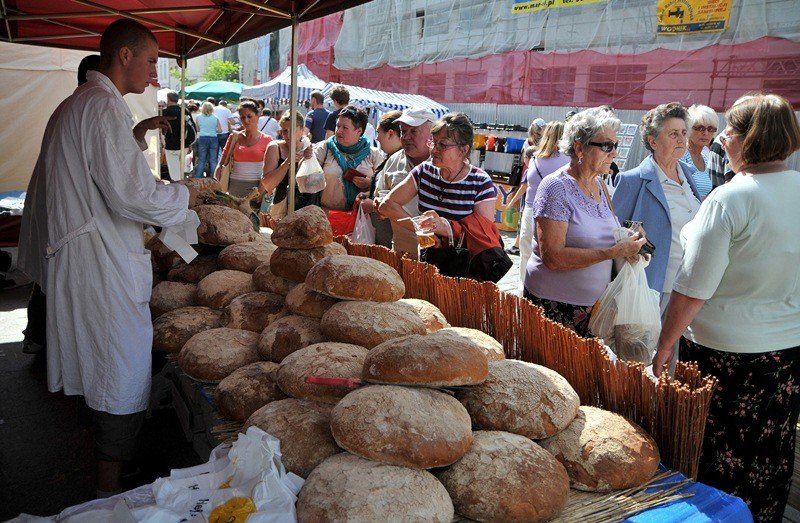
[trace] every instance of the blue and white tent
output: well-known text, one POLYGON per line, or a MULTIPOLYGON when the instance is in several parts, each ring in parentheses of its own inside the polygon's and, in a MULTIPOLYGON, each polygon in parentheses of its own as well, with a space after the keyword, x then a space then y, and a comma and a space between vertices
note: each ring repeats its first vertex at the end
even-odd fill
MULTIPOLYGON (((253 86, 247 86, 243 88, 241 96, 244 96, 268 101, 287 100, 291 98, 291 79, 292 71, 291 67, 287 67, 277 76, 271 80, 265 83, 253 86)), ((315 90, 322 90, 327 84, 315 75, 303 64, 298 64, 298 101, 303 102, 310 99, 311 92, 315 90)))
MULTIPOLYGON (((422 95, 393 93, 342 84, 346 86, 350 94, 350 103, 368 110, 372 118, 377 118, 383 113, 393 110, 401 110, 411 107, 421 107, 430 109, 438 118, 449 112, 448 108, 422 95)), ((335 86, 341 84, 329 83, 321 91, 326 97, 326 106, 332 103, 328 95, 335 86)))

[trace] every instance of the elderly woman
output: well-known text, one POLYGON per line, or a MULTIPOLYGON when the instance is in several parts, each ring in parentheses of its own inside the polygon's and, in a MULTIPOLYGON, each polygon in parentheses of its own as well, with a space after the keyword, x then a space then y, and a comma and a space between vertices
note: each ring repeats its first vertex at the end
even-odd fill
POLYGON ((688 110, 690 129, 687 151, 681 159, 681 161, 697 169, 691 174, 697 188, 701 201, 708 195, 712 188, 709 172, 710 151, 709 147, 715 136, 719 125, 719 118, 717 114, 712 108, 702 105, 692 105, 688 110))
POLYGON ((196 120, 198 131, 198 154, 195 160, 195 177, 199 178, 203 176, 204 168, 206 161, 209 161, 210 167, 210 172, 214 172, 217 166, 218 152, 218 145, 217 134, 221 132, 222 128, 220 122, 213 113, 214 106, 209 102, 204 102, 201 107, 201 113, 197 116, 196 120))
POLYGON ((219 179, 221 166, 232 153, 232 164, 228 193, 237 197, 244 197, 259 185, 262 175, 265 153, 272 138, 258 130, 258 109, 255 102, 247 100, 239 104, 238 112, 242 127, 242 131, 232 131, 224 147, 221 161, 215 172, 215 178, 219 179))
POLYGON ((527 265, 524 286, 524 297, 543 308, 545 315, 576 331, 579 335, 587 336, 590 310, 611 280, 613 260, 622 257, 635 260, 641 247, 646 240, 638 234, 617 243, 614 238, 614 231, 618 225, 599 177, 608 171, 616 153, 618 144, 616 132, 621 122, 611 113, 601 108, 593 108, 576 113, 566 124, 559 144, 561 152, 570 158, 570 163, 540 181, 532 207, 532 216, 535 221, 537 238, 527 265))
MULTIPOLYGON (((269 210, 270 215, 274 220, 279 220, 286 216, 287 212, 290 157, 289 139, 291 126, 291 114, 287 111, 281 117, 279 121, 279 133, 280 139, 272 141, 268 146, 264 154, 262 178, 259 187, 260 191, 272 196, 271 206, 269 210)), ((306 158, 311 158, 311 147, 304 148, 303 140, 307 132, 303 115, 297 112, 295 122, 295 135, 296 161, 298 165, 306 158)), ((299 191, 297 200, 296 208, 301 208, 303 204, 299 191)))
POLYGON ((696 219, 683 228, 684 258, 675 283, 654 362, 654 369, 662 369, 672 357, 673 344, 681 337, 681 360, 696 361, 702 372, 720 380, 711 402, 700 461, 699 480, 745 499, 756 521, 781 521, 793 474, 795 433, 800 407, 800 287, 797 266, 800 254, 800 172, 788 168, 785 159, 800 148, 800 127, 790 103, 777 95, 760 95, 732 107, 727 113, 724 145, 731 167, 738 173, 730 182, 714 190, 705 200, 696 219))
POLYGON ((351 105, 342 109, 336 121, 336 130, 334 135, 314 146, 314 154, 325 172, 326 187, 321 194, 321 206, 329 210, 348 211, 352 209, 355 201, 361 191, 366 191, 370 189, 372 179, 383 158, 383 154, 378 149, 371 147, 370 142, 364 135, 368 117, 366 111, 351 105))

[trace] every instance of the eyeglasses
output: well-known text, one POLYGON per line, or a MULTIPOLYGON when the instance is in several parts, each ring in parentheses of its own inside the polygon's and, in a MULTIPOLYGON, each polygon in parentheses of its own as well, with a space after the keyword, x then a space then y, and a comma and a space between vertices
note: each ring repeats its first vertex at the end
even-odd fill
POLYGON ((344 109, 340 111, 339 116, 355 117, 359 114, 357 110, 351 109, 344 109))
POLYGON ((604 142, 596 142, 590 141, 586 144, 597 147, 604 152, 609 153, 618 148, 619 142, 606 141, 604 142))
POLYGON ((724 133, 720 135, 720 140, 723 145, 727 145, 730 139, 735 136, 739 136, 739 134, 737 133, 728 133, 726 134, 724 133))
POLYGON ((438 149, 441 150, 445 150, 452 147, 460 147, 460 145, 455 143, 449 144, 442 142, 433 141, 432 140, 431 145, 434 150, 438 149))
POLYGON ((709 125, 707 126, 697 125, 692 127, 693 130, 702 133, 704 132, 715 133, 717 132, 717 127, 709 125))

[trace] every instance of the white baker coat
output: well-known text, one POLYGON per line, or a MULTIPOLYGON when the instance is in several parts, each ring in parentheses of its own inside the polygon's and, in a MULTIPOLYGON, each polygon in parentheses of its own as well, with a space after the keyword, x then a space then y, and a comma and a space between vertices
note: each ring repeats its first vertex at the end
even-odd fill
POLYGON ((150 254, 143 246, 143 223, 167 226, 182 224, 187 217, 188 191, 185 186, 157 184, 132 133, 132 116, 120 93, 107 77, 97 72, 88 72, 89 82, 80 87, 65 101, 53 127, 52 135, 39 153, 44 159, 48 216, 47 329, 48 388, 52 393, 62 389, 66 395, 84 394, 88 407, 120 416, 144 410, 148 405, 151 376, 152 327, 149 306, 152 278, 150 254))

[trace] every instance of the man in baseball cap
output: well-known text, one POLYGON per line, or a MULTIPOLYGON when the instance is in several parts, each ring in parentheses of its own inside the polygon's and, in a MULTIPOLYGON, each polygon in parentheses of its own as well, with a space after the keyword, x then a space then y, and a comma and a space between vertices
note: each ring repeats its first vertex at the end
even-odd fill
POLYGON ((418 127, 426 122, 432 123, 436 121, 436 116, 430 109, 422 108, 411 108, 404 110, 402 116, 396 120, 402 124, 406 124, 413 127, 418 127))

